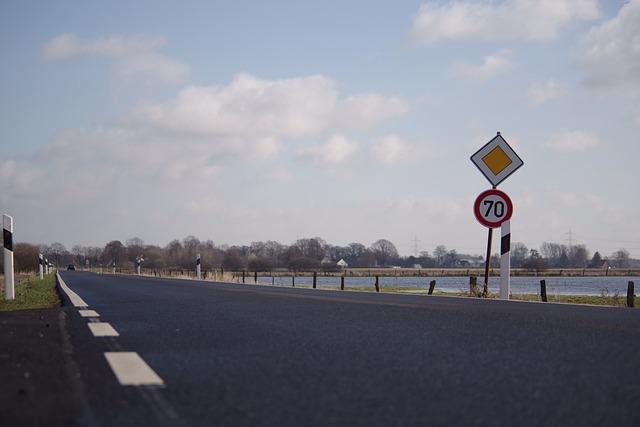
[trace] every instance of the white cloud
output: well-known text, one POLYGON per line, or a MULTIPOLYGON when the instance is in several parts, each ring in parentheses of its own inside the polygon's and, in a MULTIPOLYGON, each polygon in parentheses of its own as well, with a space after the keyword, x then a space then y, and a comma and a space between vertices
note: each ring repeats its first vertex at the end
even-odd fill
POLYGON ((591 133, 582 131, 569 131, 553 135, 545 145, 546 149, 553 151, 557 153, 566 154, 593 149, 599 145, 599 140, 597 136, 591 133))
POLYGON ((558 98, 564 95, 567 89, 566 86, 553 80, 549 80, 543 83, 537 82, 532 83, 526 95, 526 97, 530 103, 537 106, 558 98))
MULTIPOLYGON (((403 100, 372 94, 341 95, 330 78, 315 76, 269 81, 241 74, 228 86, 186 87, 170 102, 140 106, 114 122, 90 128, 66 130, 55 135, 32 156, 0 161, 0 203, 12 206, 17 215, 37 222, 36 209, 55 194, 56 202, 51 217, 67 218, 69 222, 52 230, 53 234, 73 231, 72 226, 84 224, 82 231, 91 228, 93 239, 121 238, 113 232, 126 233, 122 238, 166 228, 161 225, 167 218, 185 215, 181 230, 211 224, 210 210, 236 224, 246 205, 236 200, 241 191, 253 192, 259 197, 264 196, 258 189, 273 182, 296 186, 299 171, 288 164, 293 156, 315 165, 333 167, 352 160, 359 149, 359 144, 344 132, 354 127, 366 127, 388 118, 403 114, 408 108, 403 100), (308 147, 308 141, 326 137, 324 142, 308 147)), ((175 230, 153 239, 173 238, 175 230)), ((69 50, 60 49, 59 56, 69 55, 69 50)), ((250 215, 260 215, 255 209, 250 215)), ((59 238, 48 237, 52 242, 59 238)))
POLYGON ((408 109, 406 102, 400 99, 373 94, 360 94, 341 99, 333 81, 320 75, 269 81, 247 74, 239 74, 228 86, 190 86, 180 91, 175 99, 163 104, 140 105, 129 120, 130 125, 151 127, 180 134, 218 136, 222 135, 299 137, 316 134, 327 130, 365 127, 385 119, 404 114, 408 109))
POLYGON ((501 74, 508 72, 514 68, 515 64, 511 58, 511 53, 508 49, 503 49, 490 55, 485 56, 481 65, 474 65, 464 62, 458 62, 453 67, 453 73, 461 77, 470 78, 476 80, 489 80, 496 77, 501 74))
POLYGON ((414 162, 422 160, 426 158, 433 157, 435 153, 430 144, 426 143, 418 145, 409 143, 404 140, 398 135, 393 134, 384 136, 375 140, 371 148, 371 153, 374 159, 380 163, 390 165, 406 162, 414 162))
POLYGON ((375 158, 382 163, 392 164, 401 161, 407 157, 408 145, 396 135, 391 135, 378 139, 372 147, 372 152, 375 158))
POLYGON ((586 71, 585 83, 588 87, 598 90, 604 90, 623 89, 627 95, 640 96, 640 33, 640 0, 632 0, 623 5, 617 16, 591 29, 583 40, 584 50, 581 55, 578 62, 586 71))
POLYGON ((427 45, 445 41, 479 40, 486 41, 523 39, 530 41, 546 41, 555 39, 563 27, 575 21, 593 20, 599 16, 597 0, 506 0, 500 3, 460 0, 462 1, 440 2, 430 1, 421 5, 419 11, 413 16, 413 23, 408 36, 410 43, 416 45, 427 45))
POLYGON ((341 164, 349 160, 352 155, 356 153, 359 144, 357 141, 351 140, 340 134, 335 134, 326 141, 321 144, 311 147, 298 149, 296 153, 296 158, 306 159, 310 159, 313 163, 321 165, 329 165, 333 166, 341 164))
POLYGON ((64 34, 47 41, 42 48, 42 56, 45 60, 53 62, 67 61, 85 57, 103 57, 111 59, 114 63, 114 72, 121 78, 132 78, 138 76, 152 78, 162 83, 171 84, 181 84, 187 79, 191 68, 185 63, 168 58, 155 52, 156 49, 163 47, 166 43, 166 39, 158 36, 138 35, 133 36, 111 35, 91 40, 81 40, 74 34, 64 34))

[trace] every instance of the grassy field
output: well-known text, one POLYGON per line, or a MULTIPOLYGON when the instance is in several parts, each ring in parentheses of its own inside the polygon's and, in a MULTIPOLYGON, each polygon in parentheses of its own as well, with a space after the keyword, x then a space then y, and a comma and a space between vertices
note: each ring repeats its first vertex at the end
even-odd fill
MULTIPOLYGON (((0 311, 7 311, 56 307, 60 306, 60 300, 55 288, 56 281, 55 274, 45 275, 43 281, 38 277, 33 276, 26 278, 20 277, 16 277, 14 288, 14 292, 15 300, 5 301, 4 286, 0 294, 0 311)), ((0 284, 4 284, 4 278, 0 275, 0 284)))

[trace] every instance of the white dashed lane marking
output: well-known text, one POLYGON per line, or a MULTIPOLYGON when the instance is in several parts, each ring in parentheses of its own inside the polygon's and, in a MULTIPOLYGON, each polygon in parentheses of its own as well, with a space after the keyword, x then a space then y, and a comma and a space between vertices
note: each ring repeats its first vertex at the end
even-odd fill
POLYGON ((85 309, 87 310, 79 310, 80 315, 83 317, 97 317, 101 316, 94 310, 91 310, 85 309))
MULTIPOLYGON (((147 385, 164 386, 164 381, 146 363, 136 352, 107 352, 103 354, 119 382, 122 386, 143 386, 147 385)), ((89 320, 88 326, 95 337, 118 337, 119 333, 108 323, 99 321, 100 315, 94 310, 88 309, 88 304, 77 294, 69 288, 58 274, 57 277, 61 287, 68 296, 74 306, 79 308, 78 312, 84 318, 89 320)))
POLYGON ((164 386, 164 382, 146 363, 136 352, 106 352, 104 355, 121 385, 131 385, 135 386, 146 385, 155 385, 164 386))
POLYGON ((95 337, 100 337, 119 336, 119 334, 109 323, 105 323, 99 322, 101 323, 88 323, 88 326, 95 337))

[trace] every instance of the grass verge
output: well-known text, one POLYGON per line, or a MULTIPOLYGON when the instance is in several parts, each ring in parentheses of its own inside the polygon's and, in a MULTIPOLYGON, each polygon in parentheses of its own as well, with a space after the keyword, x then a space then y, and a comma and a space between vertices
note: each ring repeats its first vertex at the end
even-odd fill
POLYGON ((5 300, 4 288, 0 295, 0 311, 10 311, 31 309, 59 307, 61 303, 56 288, 56 279, 55 274, 50 274, 45 276, 42 280, 38 277, 32 277, 15 282, 14 289, 15 300, 5 300))

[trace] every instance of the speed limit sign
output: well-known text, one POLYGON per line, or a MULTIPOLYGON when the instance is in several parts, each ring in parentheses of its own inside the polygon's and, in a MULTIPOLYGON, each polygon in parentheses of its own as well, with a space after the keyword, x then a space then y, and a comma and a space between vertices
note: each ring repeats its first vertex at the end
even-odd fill
POLYGON ((500 227, 503 222, 507 221, 511 218, 513 211, 513 206, 511 200, 508 195, 501 191, 496 189, 493 189, 482 192, 477 198, 474 204, 474 213, 478 221, 485 226, 491 228, 495 228, 500 227))

